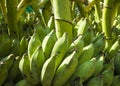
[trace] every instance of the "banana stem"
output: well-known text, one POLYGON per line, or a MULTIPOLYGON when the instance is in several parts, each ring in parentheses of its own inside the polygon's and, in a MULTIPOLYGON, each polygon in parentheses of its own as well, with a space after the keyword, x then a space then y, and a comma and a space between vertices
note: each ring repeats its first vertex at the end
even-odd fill
POLYGON ((106 50, 109 50, 112 44, 112 36, 111 23, 111 15, 113 3, 113 0, 104 0, 104 4, 102 18, 102 30, 104 33, 106 37, 106 50))
POLYGON ((72 28, 73 24, 71 23, 72 21, 71 15, 70 2, 69 0, 52 0, 51 2, 53 6, 54 13, 55 19, 55 25, 57 38, 60 38, 63 34, 63 33, 67 32, 69 37, 69 43, 73 42, 72 41, 72 28))
POLYGON ((7 10, 5 4, 7 3, 5 1, 7 0, 0 0, 1 10, 2 8, 2 13, 4 17, 5 22, 7 23, 7 10))
POLYGON ((16 37, 16 35, 19 39, 19 35, 17 23, 17 4, 18 4, 17 0, 6 0, 7 16, 7 21, 9 29, 9 34, 12 36, 16 37))

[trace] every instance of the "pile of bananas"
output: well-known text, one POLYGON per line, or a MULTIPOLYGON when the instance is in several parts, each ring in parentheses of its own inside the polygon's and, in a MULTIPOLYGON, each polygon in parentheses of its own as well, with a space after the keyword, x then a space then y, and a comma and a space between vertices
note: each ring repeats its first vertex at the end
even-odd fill
MULTIPOLYGON (((85 18, 77 22, 77 23, 74 28, 74 38, 72 42, 70 44, 68 35, 66 31, 59 39, 58 39, 56 35, 56 31, 54 29, 50 30, 44 32, 42 36, 40 34, 40 29, 37 28, 29 39, 25 37, 21 38, 20 42, 14 40, 6 35, 2 35, 0 39, 1 43, 4 42, 3 45, 0 45, 1 49, 5 44, 6 48, 2 50, 5 50, 9 52, 5 53, 1 51, 3 58, 0 59, 0 76, 1 74, 0 82, 0 86, 120 86, 120 81, 119 83, 120 77, 120 50, 119 52, 120 46, 120 38, 118 33, 113 33, 114 37, 113 44, 108 53, 105 50, 105 42, 106 38, 102 32, 101 33, 95 30, 96 27, 94 23, 92 24, 89 19, 85 18), (8 56, 4 56, 4 55, 8 54, 8 56), (10 54, 13 53, 15 54, 10 54)), ((119 30, 119 24, 114 28, 118 28, 115 30, 119 30)))
POLYGON ((0 34, 0 86, 120 86, 120 8, 120 0, 111 0, 115 6, 115 8, 111 8, 111 1, 108 5, 109 0, 50 0, 0 0, 0 34), (108 18, 109 21, 103 20, 108 18), (111 10, 113 11, 109 16, 111 10), (110 16, 112 16, 110 20, 109 18, 110 16), (105 15, 106 12, 108 16, 105 15))

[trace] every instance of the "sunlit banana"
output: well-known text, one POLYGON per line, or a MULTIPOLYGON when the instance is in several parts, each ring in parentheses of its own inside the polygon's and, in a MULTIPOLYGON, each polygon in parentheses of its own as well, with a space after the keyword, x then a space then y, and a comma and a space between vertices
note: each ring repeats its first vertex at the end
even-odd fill
POLYGON ((31 38, 28 44, 28 55, 30 59, 32 55, 33 54, 37 47, 41 45, 41 42, 37 33, 34 33, 31 37, 31 38))
POLYGON ((97 59, 93 58, 92 59, 85 62, 80 65, 79 64, 71 79, 72 84, 73 83, 77 81, 76 80, 80 79, 80 82, 84 82, 85 81, 89 78, 90 78, 90 77, 93 73, 95 69, 96 60, 97 59))
POLYGON ((19 68, 25 80, 29 83, 33 85, 36 85, 41 81, 37 79, 39 78, 34 77, 31 71, 30 70, 30 61, 27 54, 24 54, 22 58, 19 63, 19 68))
POLYGON ((47 26, 48 26, 50 30, 55 29, 54 17, 52 16, 51 16, 47 24, 47 26))
POLYGON ((30 60, 30 70, 33 75, 33 77, 37 78, 38 80, 39 81, 40 81, 40 77, 39 77, 41 73, 41 70, 45 60, 45 57, 41 46, 38 46, 34 53, 33 54, 30 60))
POLYGON ((94 44, 92 43, 88 45, 83 48, 83 52, 81 54, 79 58, 79 64, 81 64, 85 62, 86 61, 90 60, 92 58, 94 51, 94 44))
POLYGON ((46 35, 42 42, 42 45, 43 51, 45 55, 45 57, 46 59, 50 57, 50 54, 54 45, 56 41, 57 40, 56 35, 54 30, 53 30, 47 35, 46 35))
POLYGON ((76 68, 78 64, 78 55, 76 51, 73 51, 69 56, 65 57, 65 58, 61 64, 58 68, 55 74, 53 82, 53 86, 63 86, 70 78, 76 69, 76 68))
POLYGON ((84 42, 81 35, 79 36, 77 36, 79 37, 75 39, 69 47, 67 53, 67 54, 71 53, 73 50, 77 50, 78 54, 78 58, 80 56, 83 50, 84 44, 84 42))
POLYGON ((53 56, 57 53, 59 53, 56 58, 56 67, 58 67, 63 59, 66 52, 67 52, 68 46, 68 37, 67 33, 64 33, 63 36, 58 39, 55 44, 52 50, 51 55, 52 56, 53 56))
MULTIPOLYGON (((51 86, 52 82, 56 69, 55 65, 57 54, 55 54, 55 55, 47 59, 44 64, 42 69, 41 76, 41 80, 42 86, 51 86)), ((59 55, 59 54, 58 53, 58 55, 59 55)))

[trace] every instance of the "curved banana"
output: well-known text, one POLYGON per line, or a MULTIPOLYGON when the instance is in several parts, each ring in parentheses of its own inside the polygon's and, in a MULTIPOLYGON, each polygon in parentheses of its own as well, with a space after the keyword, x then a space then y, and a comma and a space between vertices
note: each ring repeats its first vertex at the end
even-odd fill
MULTIPOLYGON (((77 50, 78 56, 79 57, 83 51, 84 43, 84 42, 81 35, 79 36, 77 36, 79 37, 75 39, 71 44, 68 49, 67 54, 69 54, 70 53, 74 51, 72 50, 77 50)), ((66 54, 66 56, 67 56, 67 55, 66 54)))
POLYGON ((6 67, 5 62, 1 61, 3 62, 0 62, 0 78, 1 76, 0 81, 0 86, 2 86, 6 79, 7 79, 8 72, 7 65, 6 67))
POLYGON ((70 55, 66 57, 58 68, 55 74, 53 82, 53 86, 63 86, 70 78, 74 72, 78 64, 78 55, 76 51, 73 51, 70 55))
POLYGON ((46 35, 42 42, 42 46, 44 54, 45 54, 45 58, 48 59, 50 56, 50 54, 54 45, 57 40, 56 35, 54 30, 53 30, 48 34, 46 35))
POLYGON ((47 24, 47 25, 51 31, 52 30, 55 29, 55 25, 54 18, 55 17, 51 16, 47 24))
POLYGON ((73 83, 77 80, 80 79, 80 82, 84 82, 93 75, 93 73, 95 69, 96 60, 97 59, 93 58, 92 59, 85 62, 80 65, 79 64, 71 79, 71 83, 73 83))
POLYGON ((67 33, 64 33, 63 36, 58 39, 54 45, 53 50, 52 48, 51 56, 53 56, 57 53, 59 53, 59 55, 57 55, 56 60, 56 69, 58 67, 63 59, 66 52, 67 52, 68 46, 68 37, 67 33))
POLYGON ((38 46, 34 53, 33 54, 30 60, 30 70, 33 75, 34 78, 35 76, 36 80, 37 78, 39 82, 40 81, 40 77, 39 77, 41 73, 41 70, 45 60, 45 57, 41 46, 38 46))
POLYGON ((25 80, 29 83, 33 85, 37 85, 40 81, 39 82, 38 78, 34 77, 30 70, 30 61, 27 54, 24 54, 22 58, 19 63, 19 68, 25 80))
POLYGON ((32 55, 33 54, 37 47, 41 45, 41 42, 37 33, 34 33, 31 37, 31 38, 28 44, 28 55, 30 59, 32 55))
POLYGON ((88 45, 83 48, 83 52, 81 54, 79 58, 79 65, 85 62, 86 61, 90 60, 92 57, 94 53, 94 44, 92 43, 88 45))
MULTIPOLYGON (((41 80, 42 86, 51 86, 52 82, 56 69, 55 65, 57 54, 55 54, 55 55, 47 59, 44 64, 42 70, 40 78, 41 76, 41 80)), ((59 55, 59 54, 58 53, 58 55, 59 55)))

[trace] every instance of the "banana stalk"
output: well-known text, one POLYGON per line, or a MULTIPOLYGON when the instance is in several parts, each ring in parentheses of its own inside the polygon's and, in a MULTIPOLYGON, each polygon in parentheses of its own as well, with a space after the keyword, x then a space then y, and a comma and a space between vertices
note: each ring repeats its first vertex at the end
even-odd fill
POLYGON ((52 0, 51 2, 53 6, 54 11, 55 21, 56 32, 57 38, 59 38, 64 34, 62 33, 67 32, 69 37, 69 42, 73 41, 72 40, 72 26, 73 26, 71 22, 72 18, 71 19, 71 14, 70 10, 71 12, 70 5, 70 1, 68 0, 52 0))
POLYGON ((102 30, 105 34, 106 38, 106 50, 110 50, 108 49, 110 48, 112 43, 111 44, 112 37, 111 24, 111 15, 113 3, 113 0, 104 0, 104 5, 102 17, 102 30))
POLYGON ((17 0, 6 0, 7 16, 7 20, 9 29, 9 34, 16 37, 16 36, 19 37, 18 29, 17 22, 17 2, 18 4, 17 0))

